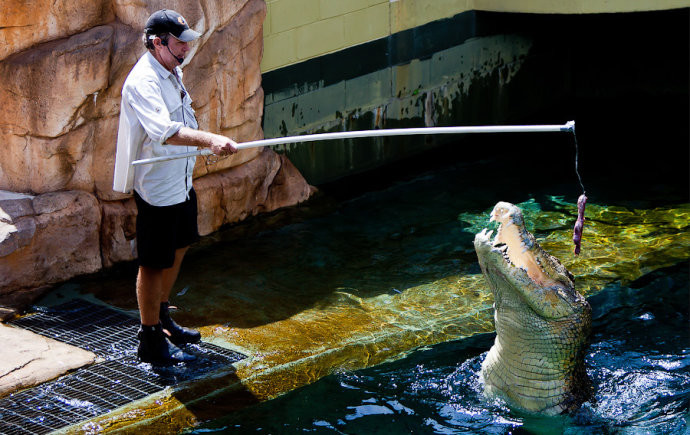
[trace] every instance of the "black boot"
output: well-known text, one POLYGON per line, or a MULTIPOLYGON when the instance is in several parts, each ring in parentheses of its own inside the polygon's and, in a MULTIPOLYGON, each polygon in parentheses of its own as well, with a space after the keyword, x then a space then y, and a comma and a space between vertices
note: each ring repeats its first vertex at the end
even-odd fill
POLYGON ((197 358, 193 355, 187 354, 169 341, 166 336, 160 324, 153 326, 147 326, 141 325, 138 335, 139 341, 138 352, 138 356, 141 361, 149 363, 155 366, 170 366, 182 362, 191 361, 197 358))
POLYGON ((169 340, 176 345, 180 346, 189 343, 197 343, 201 340, 201 335, 198 331, 178 325, 174 322, 169 313, 169 302, 163 302, 160 306, 160 321, 163 328, 170 333, 169 340))

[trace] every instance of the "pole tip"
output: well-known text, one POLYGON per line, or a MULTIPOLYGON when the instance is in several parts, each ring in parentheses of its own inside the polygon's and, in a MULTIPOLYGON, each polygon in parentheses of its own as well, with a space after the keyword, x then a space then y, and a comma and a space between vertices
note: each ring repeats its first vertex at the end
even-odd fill
POLYGON ((565 131, 574 132, 575 128, 575 121, 573 120, 569 121, 565 124, 565 131))

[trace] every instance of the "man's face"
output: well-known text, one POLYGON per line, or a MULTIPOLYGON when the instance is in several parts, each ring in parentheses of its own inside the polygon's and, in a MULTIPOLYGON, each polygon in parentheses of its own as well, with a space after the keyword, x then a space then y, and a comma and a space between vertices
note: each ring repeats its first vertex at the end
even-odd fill
POLYGON ((189 50, 189 43, 181 41, 172 36, 168 36, 168 43, 167 48, 159 37, 154 40, 154 45, 156 53, 161 64, 169 70, 181 64, 179 63, 178 58, 183 60, 186 56, 189 50))

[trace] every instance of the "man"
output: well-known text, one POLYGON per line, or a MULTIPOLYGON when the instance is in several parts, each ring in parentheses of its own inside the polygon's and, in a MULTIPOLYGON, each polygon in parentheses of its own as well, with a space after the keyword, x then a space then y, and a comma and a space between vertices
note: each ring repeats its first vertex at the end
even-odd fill
POLYGON ((187 152, 199 147, 210 148, 214 154, 224 155, 236 152, 236 143, 228 137, 199 130, 191 105, 192 101, 182 82, 181 66, 189 50, 189 42, 198 38, 201 34, 191 29, 180 14, 171 10, 159 10, 151 15, 147 21, 144 36, 144 44, 148 50, 131 70, 123 86, 113 190, 128 193, 133 190, 138 211, 136 227, 139 265, 136 289, 141 322, 138 355, 141 361, 166 366, 195 358, 181 350, 178 346, 199 341, 200 335, 198 331, 179 326, 170 318, 168 298, 178 274, 183 257, 190 244, 198 240, 196 195, 192 186, 192 175, 195 162, 194 157, 135 167, 130 166, 133 160, 187 152))

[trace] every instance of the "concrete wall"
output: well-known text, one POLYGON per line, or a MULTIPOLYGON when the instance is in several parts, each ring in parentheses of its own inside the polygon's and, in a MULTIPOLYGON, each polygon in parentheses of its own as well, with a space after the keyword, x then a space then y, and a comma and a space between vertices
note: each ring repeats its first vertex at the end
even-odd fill
MULTIPOLYGON (((601 98, 630 97, 640 93, 687 95, 688 8, 662 11, 598 14, 550 14, 468 11, 396 32, 383 37, 262 73, 265 102, 263 127, 266 138, 323 132, 445 125, 478 125, 508 123, 562 123, 575 118, 571 112, 557 118, 544 110, 565 104, 574 106, 574 99, 594 95, 601 98)), ((319 142, 274 147, 289 157, 311 184, 322 184, 428 150, 449 141, 450 137, 426 136, 319 142)), ((383 28, 430 20, 439 13, 441 3, 459 6, 460 2, 404 2, 358 2, 364 11, 385 6, 390 11, 383 28)), ((567 10, 595 10, 592 2, 566 2, 567 10)), ((681 2, 633 3, 627 7, 674 6, 681 2)), ((316 32, 304 41, 328 39, 325 29, 321 39, 316 32)), ((500 2, 484 2, 482 7, 499 9, 500 2)), ((614 4, 623 9, 620 2, 606 2, 606 10, 614 10, 614 4)), ((523 6, 532 5, 530 11, 537 10, 536 3, 522 2, 523 6)), ((300 31, 306 31, 312 24, 307 23, 300 31)))
MULTIPOLYGON (((406 55, 403 48, 399 55, 407 58, 400 64, 389 62, 378 69, 364 70, 360 76, 356 67, 344 75, 328 71, 315 60, 307 64, 306 69, 321 70, 324 74, 320 80, 282 89, 269 88, 265 95, 264 133, 267 138, 311 133, 445 125, 469 125, 483 123, 497 123, 507 119, 498 109, 504 105, 493 97, 507 96, 506 90, 515 74, 519 71, 532 45, 531 39, 517 35, 493 35, 468 40, 460 44, 430 52, 418 57, 413 53, 406 55)), ((416 136, 332 141, 276 146, 275 150, 286 154, 311 184, 322 184, 418 153, 431 149, 449 138, 416 136)), ((362 46, 362 57, 387 57, 375 47, 370 50, 362 46)), ((356 52, 351 57, 360 57, 356 52)))

